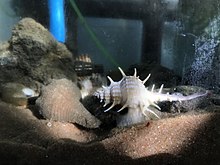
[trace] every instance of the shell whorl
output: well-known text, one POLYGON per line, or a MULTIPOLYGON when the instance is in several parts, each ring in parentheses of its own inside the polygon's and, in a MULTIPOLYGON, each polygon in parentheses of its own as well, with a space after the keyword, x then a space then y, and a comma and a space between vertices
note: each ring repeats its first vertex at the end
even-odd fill
POLYGON ((150 73, 143 81, 139 79, 139 76, 137 76, 137 71, 135 67, 134 71, 134 75, 132 76, 127 76, 121 68, 120 67, 118 68, 122 75, 122 79, 121 80, 117 82, 113 81, 111 77, 107 76, 110 82, 110 85, 106 87, 104 86, 100 89, 96 91, 94 95, 98 97, 102 103, 103 100, 105 102, 104 107, 109 104, 112 103, 110 107, 104 111, 106 112, 112 109, 115 105, 120 104, 123 106, 117 111, 119 112, 126 108, 126 107, 134 109, 140 109, 145 116, 145 111, 148 111, 152 113, 159 118, 159 116, 154 112, 148 108, 151 104, 159 109, 159 105, 158 107, 154 102, 155 101, 148 100, 147 95, 148 94, 147 90, 144 85, 150 77, 150 73))
POLYGON ((155 111, 150 109, 152 106, 158 109, 158 110, 162 109, 155 103, 162 101, 182 101, 194 99, 198 97, 205 96, 209 93, 208 92, 204 93, 197 93, 190 95, 187 96, 171 94, 171 96, 169 93, 165 94, 162 93, 163 87, 164 85, 162 84, 158 91, 158 92, 154 90, 155 86, 154 84, 151 89, 146 88, 144 84, 147 82, 151 75, 150 73, 144 80, 140 80, 138 75, 137 77, 137 71, 138 70, 134 69, 134 75, 132 76, 127 76, 121 68, 120 67, 118 68, 122 75, 122 79, 121 80, 116 82, 111 79, 111 77, 107 76, 110 82, 110 85, 106 87, 104 86, 100 89, 97 90, 94 95, 98 97, 100 100, 100 102, 104 101, 105 103, 104 107, 105 106, 111 103, 111 106, 107 109, 104 111, 106 112, 112 109, 115 105, 119 104, 123 106, 116 112, 121 112, 124 108, 128 107, 129 110, 141 110, 142 114, 146 116, 147 116, 147 112, 154 114, 157 118, 161 118, 154 112, 155 111))

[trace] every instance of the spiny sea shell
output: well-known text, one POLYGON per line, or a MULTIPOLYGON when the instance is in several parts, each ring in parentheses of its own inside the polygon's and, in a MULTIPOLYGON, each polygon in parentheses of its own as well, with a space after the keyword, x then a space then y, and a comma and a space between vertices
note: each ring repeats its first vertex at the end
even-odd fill
POLYGON ((108 78, 110 81, 110 85, 106 87, 104 86, 100 89, 99 89, 93 94, 96 96, 100 99, 101 103, 103 100, 105 103, 104 107, 105 106, 112 102, 112 105, 107 109, 104 111, 106 112, 113 108, 116 104, 120 104, 123 106, 117 111, 119 112, 125 108, 128 107, 129 110, 141 110, 142 114, 146 115, 147 116, 146 112, 149 112, 153 114, 158 118, 160 118, 158 114, 157 114, 151 109, 150 108, 151 106, 155 107, 160 110, 160 108, 156 103, 160 101, 179 101, 190 100, 198 97, 207 95, 207 91, 206 93, 197 93, 187 96, 180 95, 174 94, 175 95, 165 94, 160 93, 162 92, 163 84, 161 86, 158 92, 155 92, 154 88, 154 84, 151 90, 149 90, 144 86, 145 82, 149 79, 150 75, 150 73, 145 80, 141 81, 137 75, 136 68, 133 76, 126 76, 122 69, 120 67, 119 69, 122 75, 123 76, 121 80, 117 82, 114 82, 109 76, 108 78))
POLYGON ((141 81, 137 75, 136 70, 136 68, 133 76, 126 76, 122 69, 120 67, 119 69, 121 73, 122 73, 123 77, 120 81, 116 82, 114 82, 108 75, 108 79, 109 79, 111 83, 109 87, 104 87, 96 91, 94 95, 98 97, 101 101, 105 101, 105 106, 110 103, 112 103, 112 105, 107 109, 104 111, 106 112, 113 108, 115 105, 119 104, 123 105, 121 109, 118 110, 119 113, 122 110, 127 107, 133 109, 140 109, 144 115, 146 110, 152 113, 159 118, 159 116, 153 111, 148 108, 151 104, 152 105, 158 108, 159 108, 154 102, 154 101, 148 98, 148 91, 146 87, 145 89, 144 83, 149 79, 150 75, 149 73, 148 77, 145 80, 141 81))

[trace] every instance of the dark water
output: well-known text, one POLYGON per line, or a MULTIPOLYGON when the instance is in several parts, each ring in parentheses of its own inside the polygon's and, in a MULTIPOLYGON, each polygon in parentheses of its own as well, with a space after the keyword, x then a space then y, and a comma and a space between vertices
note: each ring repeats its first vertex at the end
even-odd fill
POLYGON ((215 71, 219 69, 218 66, 215 65, 218 59, 219 58, 216 58, 218 55, 217 49, 220 41, 219 40, 218 36, 220 31, 219 27, 220 23, 220 16, 219 16, 215 18, 214 18, 205 29, 205 32, 199 36, 194 36, 195 38, 194 45, 194 58, 192 63, 190 67, 190 71, 185 75, 185 79, 189 84, 201 86, 211 88, 216 84, 215 80, 219 78, 215 71))

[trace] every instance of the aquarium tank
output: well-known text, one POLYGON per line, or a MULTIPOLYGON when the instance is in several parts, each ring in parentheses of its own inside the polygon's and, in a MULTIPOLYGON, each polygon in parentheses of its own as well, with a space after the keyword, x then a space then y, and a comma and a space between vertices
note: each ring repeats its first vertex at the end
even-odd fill
MULTIPOLYGON (((157 64, 165 69, 170 71, 181 79, 179 83, 194 85, 198 85, 218 90, 218 81, 219 77, 218 68, 218 29, 219 19, 218 15, 219 11, 219 3, 215 1, 200 3, 196 1, 192 2, 185 0, 160 0, 154 1, 148 0, 132 1, 89 1, 85 0, 65 1, 48 1, 44 0, 38 1, 14 0, 2 0, 0 5, 1 9, 1 22, 0 41, 6 41, 10 38, 12 27, 21 19, 25 17, 29 17, 33 18, 45 27, 49 29, 56 39, 67 46, 74 56, 78 56, 82 54, 88 54, 94 64, 99 64, 103 66, 103 71, 105 74, 117 69, 118 65, 126 70, 137 65, 141 67, 146 64, 157 64)), ((147 73, 152 70, 146 70, 147 73)))
POLYGON ((152 163, 155 159, 157 164, 164 164, 163 160, 168 160, 167 164, 177 164, 183 162, 187 164, 195 164, 202 157, 211 164, 219 163, 219 141, 219 121, 220 91, 220 0, 214 0, 0 0, 0 128, 0 163, 29 164, 38 164, 43 162, 56 164, 61 164, 63 157, 69 159, 65 164, 92 164, 96 162, 103 164, 105 159, 113 164, 123 164, 130 163, 135 164, 152 163), (32 153, 33 163, 28 161, 29 149, 32 153), (195 151, 201 145, 201 153, 195 151), (198 139, 205 137, 204 142, 198 139), (171 123, 168 128, 165 123, 171 123), (142 141, 148 139, 148 144, 142 141), (210 155, 214 157, 212 163, 210 155))

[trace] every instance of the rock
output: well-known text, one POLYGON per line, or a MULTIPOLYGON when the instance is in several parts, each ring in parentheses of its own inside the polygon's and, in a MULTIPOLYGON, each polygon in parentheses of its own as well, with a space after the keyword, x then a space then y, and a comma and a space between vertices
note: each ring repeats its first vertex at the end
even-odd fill
POLYGON ((46 28, 45 28, 34 20, 30 18, 26 18, 24 19, 23 19, 13 28, 12 33, 11 41, 12 49, 13 53, 17 55, 20 59, 26 59, 25 61, 21 61, 19 62, 25 66, 22 67, 26 67, 32 65, 36 65, 36 63, 29 64, 25 62, 29 60, 35 60, 36 62, 42 58, 42 56, 47 56, 47 52, 51 52, 56 46, 57 45, 56 41, 46 28))
POLYGON ((3 83, 8 82, 16 82, 21 83, 28 86, 32 86, 46 84, 50 83, 51 79, 56 79, 67 78, 73 81, 76 81, 76 74, 73 68, 74 68, 73 60, 71 52, 67 49, 65 45, 56 41, 54 37, 52 36, 48 30, 34 20, 30 18, 24 18, 15 25, 12 31, 12 35, 10 40, 6 43, 0 44, 0 78, 3 83))
POLYGON ((17 64, 17 60, 16 57, 13 57, 11 52, 9 50, 9 46, 10 46, 8 42, 4 42, 0 44, 0 66, 9 65, 7 66, 12 66, 17 64))
POLYGON ((107 107, 103 107, 104 103, 105 102, 100 103, 100 101, 97 97, 90 95, 89 95, 82 99, 82 103, 86 109, 90 110, 88 111, 90 112, 96 116, 101 122, 102 123, 100 127, 102 128, 100 129, 110 129, 116 127, 116 118, 118 115, 117 111, 118 109, 118 105, 117 105, 108 113, 104 112, 106 108, 107 107))
POLYGON ((23 106, 27 106, 28 102, 28 98, 32 97, 36 97, 39 95, 35 91, 30 88, 27 87, 22 84, 16 83, 8 83, 1 85, 0 94, 1 92, 1 99, 5 102, 10 103, 14 105, 23 106))
POLYGON ((57 42, 47 29, 46 29, 40 24, 36 22, 30 18, 25 18, 20 21, 14 28, 12 31, 11 43, 13 54, 18 57, 18 67, 25 71, 28 75, 35 79, 44 83, 45 84, 49 83, 49 79, 58 79, 67 77, 70 79, 75 81, 76 77, 75 73, 72 68, 72 55, 63 44, 57 42))
POLYGON ((10 50, 10 46, 9 42, 2 42, 4 43, 0 43, 0 81, 4 83, 5 82, 13 82, 14 80, 18 80, 24 75, 20 73, 19 72, 16 67, 17 65, 17 57, 13 55, 13 54, 10 50))
POLYGON ((95 128, 99 127, 100 123, 100 121, 93 116, 93 115, 88 112, 80 102, 81 95, 79 90, 77 86, 69 80, 65 79, 61 79, 59 80, 54 80, 48 85, 42 88, 42 92, 40 97, 37 99, 36 104, 39 108, 42 115, 47 119, 64 122, 67 122, 76 123, 85 127, 90 128, 95 128))
MULTIPOLYGON (((177 102, 172 102, 170 109, 171 112, 185 112, 194 110, 199 108, 203 108, 207 107, 210 103, 210 101, 207 96, 203 96, 190 100, 188 100, 180 102, 176 101, 177 102)), ((197 93, 204 93, 207 91, 204 88, 196 86, 186 86, 182 85, 184 86, 178 86, 174 88, 176 90, 173 92, 177 92, 178 93, 186 96, 197 93)), ((171 90, 172 92, 172 89, 171 90)))

